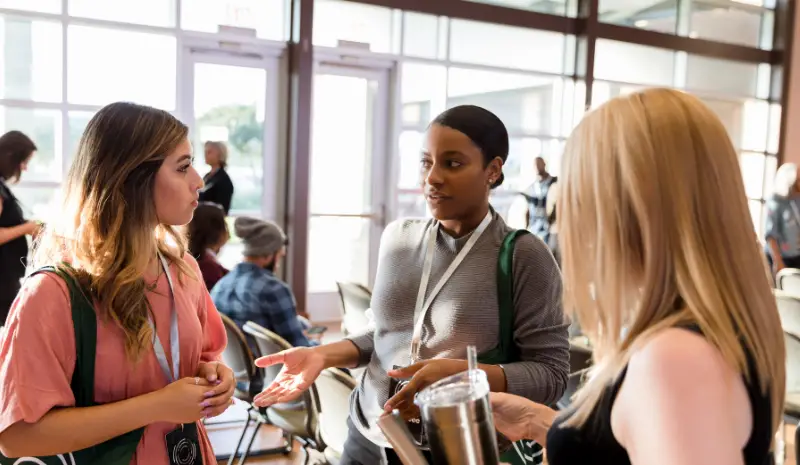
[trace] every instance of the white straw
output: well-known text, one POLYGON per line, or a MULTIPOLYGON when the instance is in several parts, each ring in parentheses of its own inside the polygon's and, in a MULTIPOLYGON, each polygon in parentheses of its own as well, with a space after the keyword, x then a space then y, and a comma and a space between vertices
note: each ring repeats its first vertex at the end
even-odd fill
POLYGON ((475 345, 469 345, 467 349, 468 372, 471 380, 472 379, 473 373, 477 368, 477 353, 475 345))

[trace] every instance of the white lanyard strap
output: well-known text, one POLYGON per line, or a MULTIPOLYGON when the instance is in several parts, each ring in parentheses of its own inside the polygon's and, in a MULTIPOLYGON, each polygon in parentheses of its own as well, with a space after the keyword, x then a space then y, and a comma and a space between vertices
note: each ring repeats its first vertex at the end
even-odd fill
POLYGON ((415 322, 411 345, 411 363, 417 363, 421 346, 421 334, 427 312, 435 298, 490 224, 492 219, 492 214, 490 210, 472 234, 446 270, 426 300, 425 297, 430 277, 437 236, 439 227, 438 223, 430 227, 426 252, 419 289, 414 312, 415 322))
POLYGON ((151 315, 149 315, 148 320, 153 332, 153 343, 155 355, 168 383, 174 382, 179 377, 180 351, 180 345, 178 327, 178 321, 176 303, 173 281, 169 272, 169 267, 167 262, 163 255, 159 253, 159 257, 168 282, 170 292, 171 308, 170 340, 172 364, 172 371, 167 360, 164 348, 157 334, 156 328, 151 315))

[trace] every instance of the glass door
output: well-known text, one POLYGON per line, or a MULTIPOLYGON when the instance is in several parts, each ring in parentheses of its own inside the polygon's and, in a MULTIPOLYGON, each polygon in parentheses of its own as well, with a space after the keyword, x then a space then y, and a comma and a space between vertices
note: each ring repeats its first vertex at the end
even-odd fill
POLYGON ((380 235, 385 226, 386 195, 390 150, 388 132, 389 110, 388 69, 381 69, 319 64, 315 72, 312 114, 312 153, 311 158, 308 290, 310 294, 335 293, 337 281, 349 281, 371 286, 375 272, 380 235))
MULTIPOLYGON (((231 204, 230 217, 248 215, 277 221, 282 194, 278 181, 277 147, 278 131, 277 114, 279 106, 278 77, 278 58, 251 54, 246 56, 195 47, 185 47, 184 52, 184 90, 182 94, 183 117, 190 127, 196 167, 202 176, 210 170, 204 159, 204 144, 208 141, 219 141, 226 145, 228 153, 226 169, 234 184, 234 192, 231 204)), ((221 250, 220 261, 228 267, 241 259, 241 245, 232 233, 231 241, 221 250)))

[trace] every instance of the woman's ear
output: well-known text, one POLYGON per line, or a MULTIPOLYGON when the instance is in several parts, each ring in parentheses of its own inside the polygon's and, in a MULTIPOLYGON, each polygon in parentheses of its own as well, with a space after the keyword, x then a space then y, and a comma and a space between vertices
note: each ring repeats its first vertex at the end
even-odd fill
POLYGON ((490 185, 494 184, 500 177, 502 173, 503 160, 499 157, 496 157, 488 163, 487 170, 488 178, 490 181, 490 185))

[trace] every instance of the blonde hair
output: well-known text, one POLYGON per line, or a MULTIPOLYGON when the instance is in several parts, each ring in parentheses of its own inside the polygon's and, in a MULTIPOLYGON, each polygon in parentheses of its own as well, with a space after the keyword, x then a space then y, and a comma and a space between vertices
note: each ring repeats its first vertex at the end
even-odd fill
POLYGON ((634 352, 661 330, 681 324, 696 324, 709 342, 719 350, 726 361, 771 397, 773 428, 781 421, 785 390, 785 348, 778 312, 748 209, 738 158, 722 123, 699 99, 676 90, 654 89, 614 99, 587 115, 574 131, 566 145, 557 207, 565 285, 564 306, 576 317, 593 344, 595 364, 588 383, 575 395, 576 413, 565 424, 572 426, 584 425, 605 388, 616 379, 634 352), (751 353, 757 372, 751 372, 746 353, 751 353))
POLYGON ((785 163, 777 170, 773 185, 773 194, 780 197, 789 197, 794 192, 795 192, 798 179, 798 166, 793 163, 785 163))
POLYGON ((158 223, 154 200, 155 177, 164 160, 188 135, 187 127, 167 112, 129 103, 114 103, 103 108, 92 118, 82 136, 66 182, 61 216, 48 225, 36 244, 33 259, 36 267, 66 262, 70 265, 67 269, 99 304, 100 316, 112 319, 124 331, 126 352, 134 362, 151 345, 152 331, 148 321, 150 311, 143 272, 159 252, 178 266, 182 273, 195 277, 183 258, 186 249, 185 240, 174 227, 158 223))
POLYGON ((205 144, 205 148, 211 147, 215 149, 218 153, 220 167, 224 168, 227 166, 228 152, 227 146, 224 142, 218 141, 206 141, 205 144))

